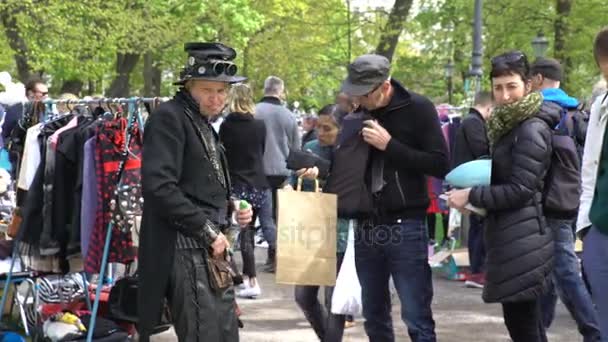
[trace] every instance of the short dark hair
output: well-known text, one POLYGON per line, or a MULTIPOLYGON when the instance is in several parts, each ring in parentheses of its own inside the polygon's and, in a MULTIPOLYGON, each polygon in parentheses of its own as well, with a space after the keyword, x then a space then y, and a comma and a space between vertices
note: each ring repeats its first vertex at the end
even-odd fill
POLYGON ((37 78, 33 78, 29 80, 28 81, 25 85, 26 95, 27 93, 27 92, 31 91, 33 92, 38 84, 44 84, 44 81, 41 79, 37 78))
POLYGON ((487 105, 492 104, 493 100, 492 94, 490 92, 486 91, 481 91, 475 94, 474 103, 475 106, 482 105, 487 105))
POLYGON ((494 57, 491 59, 491 66, 490 79, 503 76, 514 75, 519 75, 524 82, 530 80, 530 69, 527 57, 523 52, 517 50, 513 50, 494 57))
POLYGON ((318 115, 332 115, 336 112, 337 108, 337 105, 333 104, 329 104, 327 105, 326 105, 320 109, 318 115))
POLYGON ((608 25, 601 30, 599 32, 596 36, 594 43, 594 56, 597 63, 599 64, 600 58, 608 58, 608 25))
POLYGON ((544 58, 542 57, 535 60, 530 67, 530 73, 532 76, 539 75, 539 74, 543 77, 552 80, 561 82, 563 78, 563 68, 560 62, 555 59, 549 58, 544 58))
POLYGON ((340 128, 341 120, 339 116, 338 107, 336 104, 329 104, 327 105, 326 105, 322 108, 321 109, 318 114, 318 118, 321 118, 322 116, 326 116, 331 118, 335 123, 340 128))

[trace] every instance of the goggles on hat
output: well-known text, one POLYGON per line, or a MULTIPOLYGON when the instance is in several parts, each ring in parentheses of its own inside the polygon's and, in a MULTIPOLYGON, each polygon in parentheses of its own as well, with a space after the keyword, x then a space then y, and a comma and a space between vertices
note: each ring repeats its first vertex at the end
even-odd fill
POLYGON ((501 55, 495 57, 491 59, 491 63, 492 65, 503 64, 508 64, 521 63, 525 65, 529 64, 528 63, 526 56, 522 52, 516 51, 518 52, 514 52, 501 55))
POLYGON ((186 75, 191 75, 197 74, 201 76, 218 76, 223 74, 229 76, 235 76, 238 70, 236 65, 232 62, 219 59, 206 59, 198 63, 194 57, 190 57, 188 64, 184 71, 186 75))
POLYGON ((210 60, 209 62, 212 66, 212 68, 213 72, 217 75, 224 74, 229 76, 233 76, 236 75, 237 71, 237 66, 233 63, 228 61, 218 60, 210 60))

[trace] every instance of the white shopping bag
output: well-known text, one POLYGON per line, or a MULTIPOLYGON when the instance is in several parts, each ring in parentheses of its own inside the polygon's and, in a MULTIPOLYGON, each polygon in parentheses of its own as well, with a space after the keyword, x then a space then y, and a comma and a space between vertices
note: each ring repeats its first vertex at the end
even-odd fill
POLYGON ((343 261, 337 279, 332 298, 331 311, 333 314, 356 315, 360 314, 362 309, 361 288, 357 274, 355 262, 355 252, 354 239, 355 241, 353 220, 349 220, 349 228, 347 246, 343 261))

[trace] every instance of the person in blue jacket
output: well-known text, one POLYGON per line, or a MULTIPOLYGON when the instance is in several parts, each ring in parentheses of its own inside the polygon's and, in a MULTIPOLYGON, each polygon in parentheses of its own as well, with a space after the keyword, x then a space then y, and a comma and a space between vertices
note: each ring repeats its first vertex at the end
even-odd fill
MULTIPOLYGON (((555 250, 554 255, 554 266, 552 278, 553 284, 541 300, 544 327, 549 329, 554 317, 558 295, 576 322, 579 330, 585 341, 600 341, 600 333, 597 315, 590 295, 585 286, 582 278, 579 273, 579 262, 574 250, 574 236, 573 227, 577 212, 570 213, 564 212, 553 212, 545 211, 547 222, 553 233, 555 250)), ((530 67, 533 80, 533 87, 543 95, 544 101, 556 103, 562 107, 562 115, 567 115, 564 121, 565 127, 582 151, 586 132, 586 122, 583 114, 579 110, 579 101, 566 93, 560 86, 563 79, 563 70, 561 65, 557 60, 548 58, 539 58, 530 67)))

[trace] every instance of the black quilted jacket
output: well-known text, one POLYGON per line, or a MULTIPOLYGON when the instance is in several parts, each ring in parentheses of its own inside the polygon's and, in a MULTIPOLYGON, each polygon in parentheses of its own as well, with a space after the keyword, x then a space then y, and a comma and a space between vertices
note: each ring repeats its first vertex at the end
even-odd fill
POLYGON ((540 296, 546 288, 552 267, 553 249, 553 239, 550 231, 546 226, 542 205, 542 195, 543 179, 549 167, 551 158, 551 129, 560 121, 560 106, 545 102, 537 115, 524 121, 501 138, 495 145, 492 152, 492 185, 472 188, 469 200, 475 206, 488 209, 486 224, 485 243, 487 251, 486 270, 486 283, 482 298, 487 302, 511 302, 532 300, 540 296))

